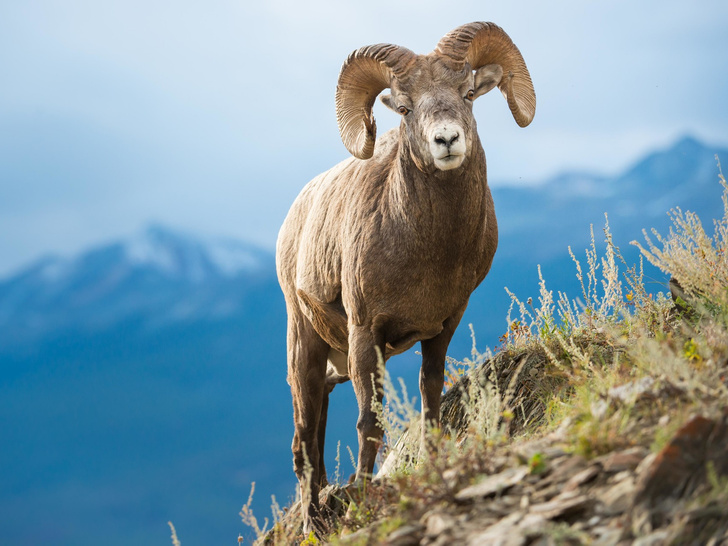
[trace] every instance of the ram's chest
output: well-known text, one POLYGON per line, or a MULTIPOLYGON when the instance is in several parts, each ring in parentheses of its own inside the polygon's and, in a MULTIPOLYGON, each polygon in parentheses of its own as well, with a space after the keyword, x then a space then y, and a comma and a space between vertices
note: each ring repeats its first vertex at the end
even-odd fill
POLYGON ((351 282, 349 304, 360 309, 367 315, 386 314, 413 323, 441 323, 464 305, 482 277, 484 255, 482 238, 473 237, 472 230, 465 234, 456 233, 448 237, 423 237, 387 236, 369 244, 363 243, 348 257, 351 261, 353 275, 343 279, 345 285, 351 282))

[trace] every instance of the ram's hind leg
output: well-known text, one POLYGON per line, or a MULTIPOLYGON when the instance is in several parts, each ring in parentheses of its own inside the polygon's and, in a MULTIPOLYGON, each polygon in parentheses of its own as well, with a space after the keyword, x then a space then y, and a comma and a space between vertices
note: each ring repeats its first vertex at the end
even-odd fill
POLYGON ((334 384, 330 385, 327 383, 324 390, 318 430, 318 441, 319 451, 318 468, 319 484, 320 488, 324 488, 328 483, 324 458, 325 445, 326 427, 330 392, 333 390, 334 384))
POLYGON ((292 446, 294 469, 299 480, 304 512, 304 530, 306 534, 315 529, 320 522, 319 505, 318 501, 321 479, 321 455, 323 450, 319 443, 320 434, 319 429, 321 422, 325 426, 326 419, 322 414, 324 400, 329 398, 326 389, 326 370, 329 347, 315 331, 309 321, 303 316, 289 313, 288 330, 288 379, 292 392, 294 415, 294 435, 292 446))
POLYGON ((324 458, 325 443, 329 396, 337 384, 345 382, 349 380, 347 368, 347 356, 338 350, 330 349, 328 356, 328 362, 324 394, 318 433, 319 457, 319 468, 320 484, 321 488, 325 487, 328 483, 324 458))

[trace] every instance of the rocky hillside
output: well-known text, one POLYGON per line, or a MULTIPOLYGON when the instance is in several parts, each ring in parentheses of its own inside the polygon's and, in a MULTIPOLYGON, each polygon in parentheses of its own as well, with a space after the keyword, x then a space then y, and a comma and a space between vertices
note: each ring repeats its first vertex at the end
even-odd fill
MULTIPOLYGON (((724 217, 703 226, 696 214, 673 211, 671 233, 637 245, 645 259, 671 277, 670 293, 653 296, 646 291, 640 266, 626 266, 608 231, 606 249, 600 253, 593 244, 584 263, 574 263, 584 290, 578 302, 550 290, 543 281, 538 298, 513 296, 515 318, 496 355, 473 353, 472 360, 450 366, 451 385, 443 399, 441 429, 428 431, 439 446, 438 452, 419 458, 416 412, 386 379, 384 385, 387 402, 380 415, 387 439, 380 472, 370 484, 331 485, 322 497, 327 528, 324 536, 301 536, 298 504, 275 514, 272 530, 258 529, 261 543, 433 545, 628 544, 728 544, 728 259, 728 186, 722 176, 724 217)), ((242 519, 257 528, 257 521, 244 506, 242 519)))
MULTIPOLYGON (((256 514, 268 513, 272 494, 288 505, 295 490, 290 448, 292 432, 290 390, 285 380, 285 304, 277 281, 272 252, 234 239, 216 238, 153 225, 129 237, 112 240, 70 256, 45 256, 0 280, 0 513, 1 544, 36 544, 50 541, 81 546, 97 544, 100 535, 108 545, 164 543, 168 536, 167 520, 174 521, 185 544, 220 543, 246 530, 236 513, 248 497, 251 481, 258 482, 253 507, 256 514)), ((550 286, 573 295, 581 293, 567 246, 577 251, 589 246, 589 224, 594 224, 598 242, 607 211, 615 241, 631 264, 639 252, 627 244, 649 226, 667 232, 666 210, 676 205, 708 219, 723 216, 714 154, 728 158, 728 150, 686 138, 640 158, 626 170, 609 175, 568 173, 530 185, 493 187, 501 238, 492 271, 473 297, 448 352, 457 359, 469 354, 472 342, 468 325, 473 323, 479 348, 494 347, 505 330, 510 299, 503 286, 524 298, 538 293, 538 262, 550 286)), ((336 448, 340 444, 347 476, 350 471, 346 446, 356 447, 356 402, 350 384, 333 391, 327 434, 327 468, 334 469, 336 448)), ((405 380, 411 394, 416 396, 420 360, 414 349, 389 361, 390 373, 405 380)), ((644 276, 652 291, 667 289, 664 274, 646 262, 644 276)))

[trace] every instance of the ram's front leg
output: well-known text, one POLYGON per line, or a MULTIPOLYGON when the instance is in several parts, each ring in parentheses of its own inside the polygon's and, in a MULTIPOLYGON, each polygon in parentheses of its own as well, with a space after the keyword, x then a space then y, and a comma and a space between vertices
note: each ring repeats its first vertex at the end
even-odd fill
POLYGON ((422 455, 437 447, 428 442, 428 431, 440 425, 440 410, 441 396, 444 384, 444 371, 447 349, 454 333, 463 315, 465 308, 464 308, 443 323, 443 330, 435 337, 421 342, 422 354, 422 366, 420 372, 420 389, 422 404, 421 450, 422 455))
POLYGON ((356 475, 356 482, 366 480, 371 477, 377 453, 382 442, 383 431, 379 424, 375 413, 372 409, 372 400, 377 400, 381 403, 383 397, 382 384, 379 363, 380 354, 384 355, 384 348, 383 336, 373 333, 370 328, 350 326, 349 347, 349 368, 350 376, 355 392, 359 409, 359 415, 357 426, 359 446, 358 463, 356 475), (380 351, 379 355, 375 347, 379 347, 380 351))

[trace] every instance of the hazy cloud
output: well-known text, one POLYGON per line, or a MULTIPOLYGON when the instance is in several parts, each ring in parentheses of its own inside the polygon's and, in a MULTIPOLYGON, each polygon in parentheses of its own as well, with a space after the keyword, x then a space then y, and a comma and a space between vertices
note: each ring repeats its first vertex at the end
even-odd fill
MULTIPOLYGON (((423 54, 431 50, 442 35, 459 24, 475 20, 493 20, 505 28, 524 54, 536 87, 538 106, 535 122, 525 131, 514 124, 502 98, 494 93, 479 100, 475 109, 489 162, 492 183, 540 180, 570 167, 613 173, 647 150, 689 133, 714 143, 727 144, 728 37, 724 28, 728 5, 720 0, 649 2, 461 2, 446 6, 437 1, 353 2, 275 0, 271 2, 42 1, 5 3, 0 6, 0 202, 0 275, 45 251, 71 252, 93 242, 130 233, 146 222, 159 221, 197 231, 233 235, 271 246, 287 208, 302 186, 313 176, 347 156, 337 132, 332 98, 339 69, 348 52, 368 43, 396 42, 423 54)), ((397 123, 396 117, 376 106, 381 132, 397 123)))

